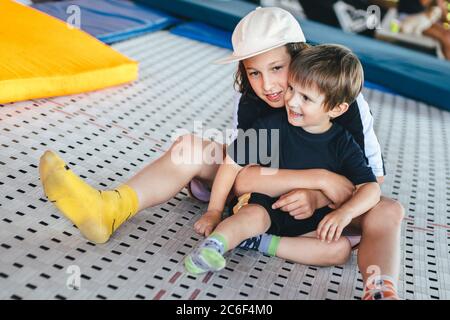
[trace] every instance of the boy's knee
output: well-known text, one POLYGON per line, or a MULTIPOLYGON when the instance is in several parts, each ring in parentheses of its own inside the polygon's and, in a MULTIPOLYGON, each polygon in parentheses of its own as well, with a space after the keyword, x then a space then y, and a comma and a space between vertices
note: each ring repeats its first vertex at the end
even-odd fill
POLYGON ((251 191, 255 189, 252 187, 252 181, 254 181, 254 172, 256 168, 253 166, 249 167, 246 167, 241 170, 237 176, 234 183, 234 193, 238 196, 251 192, 251 191))
POLYGON ((203 153, 204 149, 204 141, 199 137, 192 134, 185 134, 178 137, 174 142, 171 147, 169 151, 172 159, 176 164, 187 164, 191 165, 196 164, 200 164, 204 163, 204 157, 203 153))
POLYGON ((391 214, 394 221, 396 225, 401 225, 405 215, 405 211, 404 208, 401 203, 395 200, 391 200, 389 205, 391 214))
POLYGON ((184 134, 180 136, 176 139, 172 145, 172 148, 192 148, 195 144, 199 144, 199 146, 202 146, 202 140, 200 137, 193 135, 195 134, 187 133, 189 134, 184 134))
POLYGON ((264 216, 268 215, 268 214, 265 208, 262 206, 258 204, 248 204, 244 206, 239 210, 239 213, 244 214, 248 215, 246 216, 251 216, 255 218, 260 218, 264 216))
POLYGON ((382 215, 385 220, 386 221, 397 226, 401 225, 402 221, 403 221, 405 213, 404 214, 404 209, 400 202, 397 201, 389 198, 382 198, 382 199, 381 203, 382 207, 380 211, 384 213, 382 215))
POLYGON ((246 170, 244 169, 242 169, 240 173, 237 176, 234 183, 234 187, 233 185, 235 195, 239 197, 240 196, 244 194, 249 192, 249 190, 248 183, 245 183, 245 178, 244 180, 245 175, 242 171, 246 170))
POLYGON ((345 264, 349 259, 351 255, 351 246, 350 242, 346 237, 342 236, 337 242, 333 243, 331 249, 330 247, 328 258, 327 265, 332 266, 345 264))
POLYGON ((402 222, 404 218, 405 212, 403 207, 400 202, 386 197, 382 197, 380 202, 378 203, 376 207, 371 210, 364 219, 363 222, 364 226, 362 227, 368 228, 380 226, 384 228, 392 227, 396 228, 400 227, 402 222))
POLYGON ((194 135, 190 134, 185 134, 178 137, 177 138, 173 143, 171 147, 172 150, 174 151, 178 151, 182 150, 183 151, 187 149, 185 148, 190 148, 192 144, 193 138, 194 140, 194 135))
POLYGON ((252 221, 256 224, 260 222, 265 225, 269 223, 270 225, 270 218, 268 213, 266 209, 262 206, 258 204, 248 204, 239 209, 238 214, 244 214, 248 219, 252 221))

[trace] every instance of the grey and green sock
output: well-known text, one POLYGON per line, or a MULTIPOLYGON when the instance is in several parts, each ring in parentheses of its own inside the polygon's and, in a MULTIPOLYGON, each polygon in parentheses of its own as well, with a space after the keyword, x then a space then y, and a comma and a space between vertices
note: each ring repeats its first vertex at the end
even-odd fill
POLYGON ((280 242, 280 237, 268 234, 262 234, 245 240, 238 245, 238 248, 249 250, 256 250, 263 253, 268 255, 275 256, 280 242))
POLYGON ((267 254, 271 256, 276 256, 276 254, 280 241, 281 237, 273 235, 267 234, 263 234, 261 237, 260 243, 258 249, 261 252, 267 254))
POLYGON ((197 249, 187 256, 184 262, 186 270, 192 274, 200 274, 211 271, 218 271, 224 268, 226 264, 225 257, 224 259, 223 254, 227 251, 228 247, 227 241, 221 234, 214 233, 203 241, 197 249))

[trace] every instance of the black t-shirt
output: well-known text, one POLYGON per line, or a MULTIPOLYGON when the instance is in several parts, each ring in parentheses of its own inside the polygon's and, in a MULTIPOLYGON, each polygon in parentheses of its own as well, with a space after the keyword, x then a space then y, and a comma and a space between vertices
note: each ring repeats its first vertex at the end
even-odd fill
POLYGON ((258 164, 262 166, 284 169, 325 169, 347 177, 354 185, 370 182, 377 182, 371 168, 367 164, 364 154, 349 132, 335 122, 327 132, 320 134, 310 134, 300 127, 292 126, 288 121, 286 111, 282 108, 283 112, 278 112, 260 119, 253 126, 253 130, 240 130, 237 139, 226 149, 229 155, 238 165, 258 164), (252 134, 254 139, 249 138, 252 134))

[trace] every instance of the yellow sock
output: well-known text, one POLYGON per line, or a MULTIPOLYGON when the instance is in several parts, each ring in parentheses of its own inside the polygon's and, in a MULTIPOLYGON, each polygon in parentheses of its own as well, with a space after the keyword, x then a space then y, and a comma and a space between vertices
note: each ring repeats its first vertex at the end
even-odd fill
POLYGON ((115 190, 107 191, 101 191, 93 188, 72 172, 61 158, 51 151, 46 151, 40 160, 39 168, 41 181, 43 185, 46 196, 66 217, 72 221, 86 238, 96 243, 103 243, 107 241, 115 230, 125 221, 131 217, 137 212, 138 206, 138 200, 136 192, 127 185, 122 185, 115 190))

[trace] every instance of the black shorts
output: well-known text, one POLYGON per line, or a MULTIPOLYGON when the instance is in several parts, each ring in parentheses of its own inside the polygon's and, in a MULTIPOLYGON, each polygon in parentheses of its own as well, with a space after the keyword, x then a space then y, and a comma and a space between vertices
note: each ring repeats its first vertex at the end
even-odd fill
MULTIPOLYGON (((316 230, 320 222, 326 215, 332 211, 332 209, 328 207, 324 207, 316 210, 312 216, 306 219, 298 220, 293 217, 287 212, 283 211, 280 209, 272 209, 272 205, 280 198, 273 198, 264 194, 258 193, 251 193, 250 197, 246 203, 247 204, 258 204, 265 208, 269 215, 271 220, 271 226, 266 232, 266 233, 278 236, 289 236, 287 237, 299 236, 316 230)), ((232 200, 230 206, 231 210, 230 214, 232 214, 232 209, 238 202, 238 197, 232 200)))

